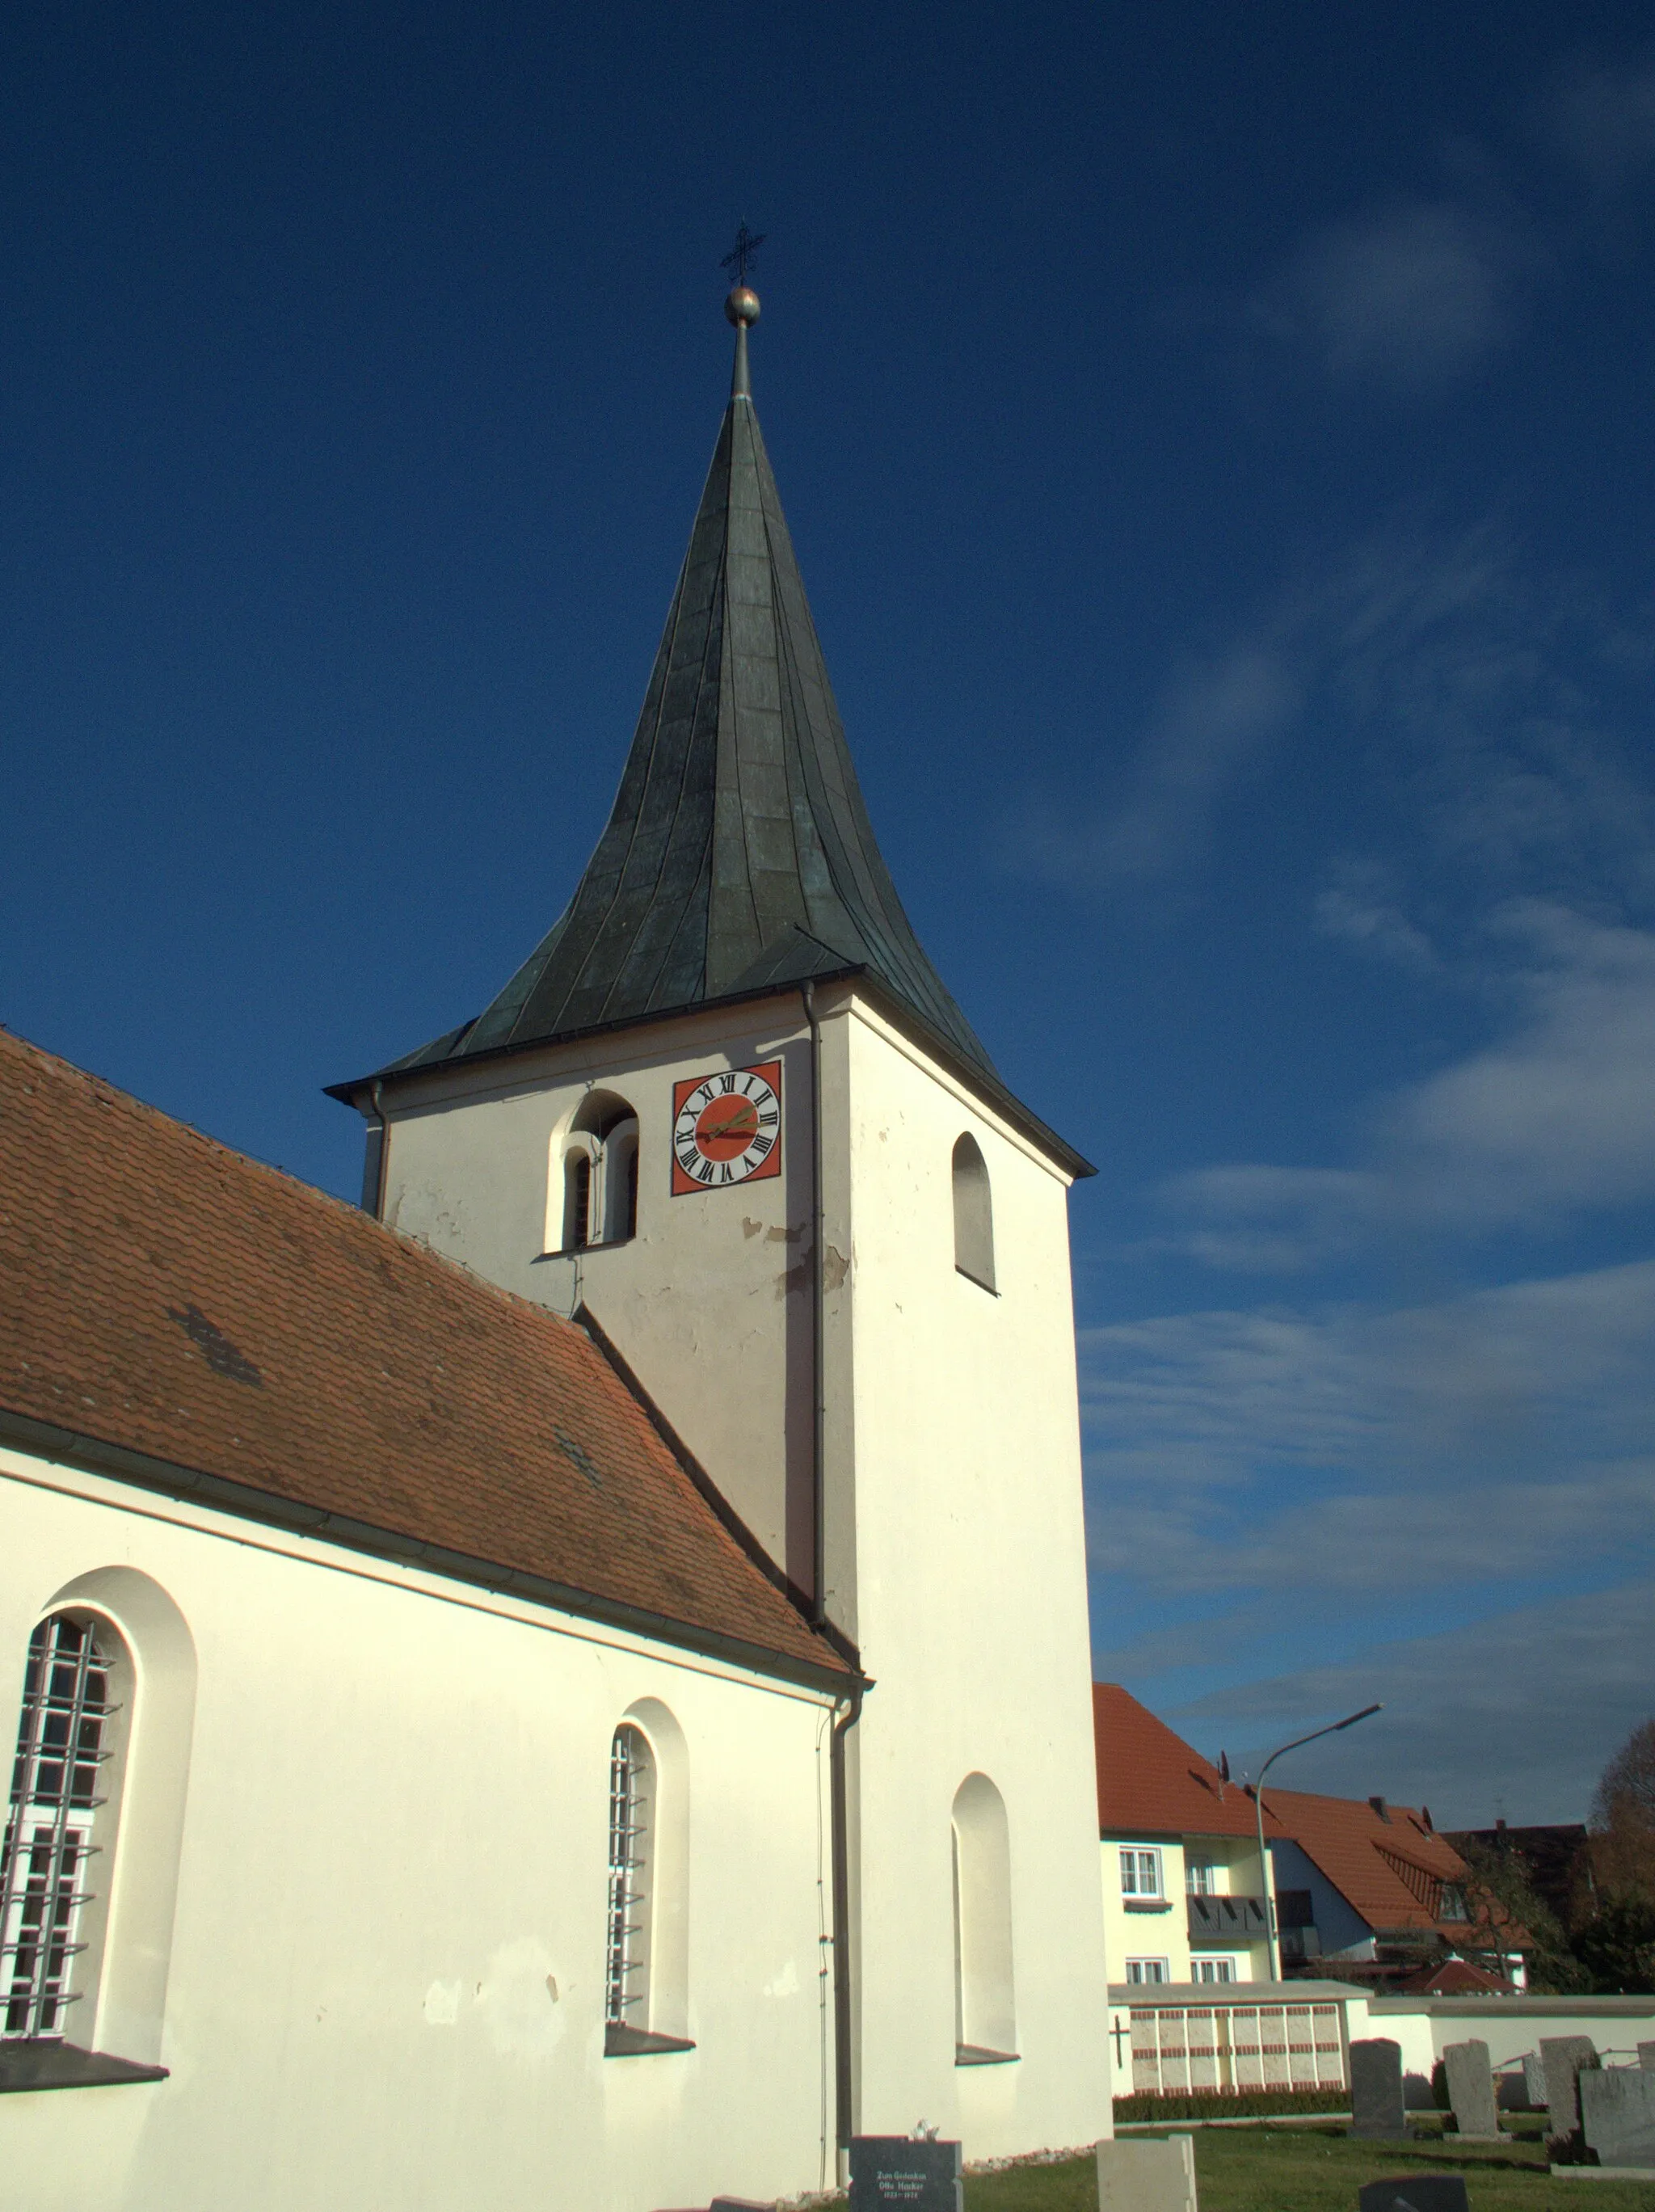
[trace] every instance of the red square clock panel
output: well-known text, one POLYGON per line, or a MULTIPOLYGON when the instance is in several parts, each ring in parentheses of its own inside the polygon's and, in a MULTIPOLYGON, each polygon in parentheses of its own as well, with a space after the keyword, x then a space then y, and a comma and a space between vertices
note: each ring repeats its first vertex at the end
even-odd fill
POLYGON ((676 1082, 673 1100, 671 1189, 674 1195, 779 1176, 781 1164, 781 1062, 774 1060, 743 1068, 722 1070, 676 1082))

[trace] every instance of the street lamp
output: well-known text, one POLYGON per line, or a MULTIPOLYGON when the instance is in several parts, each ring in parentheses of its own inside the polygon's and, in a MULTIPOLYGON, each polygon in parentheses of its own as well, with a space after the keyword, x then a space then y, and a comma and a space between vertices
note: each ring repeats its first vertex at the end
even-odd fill
POLYGON ((1260 1876, 1264 1887, 1270 1972, 1269 1978, 1273 1982, 1280 1980, 1280 1960, 1273 1888, 1265 1853, 1263 1822, 1264 1815, 1263 1783, 1271 1764, 1287 1753, 1327 1735, 1346 1729, 1383 1709, 1382 1705, 1377 1702, 1341 1720, 1277 1747, 1265 1760, 1254 1785, 1260 1876))

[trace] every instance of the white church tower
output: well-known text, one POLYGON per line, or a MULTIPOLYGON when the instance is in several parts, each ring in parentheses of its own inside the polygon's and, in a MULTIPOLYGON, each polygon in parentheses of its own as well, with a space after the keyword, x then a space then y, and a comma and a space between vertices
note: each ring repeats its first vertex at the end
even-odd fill
POLYGON ((1067 1188, 1089 1167, 1009 1092, 913 933, 876 842, 840 725, 749 389, 748 333, 760 303, 742 286, 726 302, 737 336, 731 395, 611 818, 562 918, 481 1015, 377 1075, 336 1087, 370 1119, 367 1203, 391 1225, 593 1329, 802 1610, 836 1632, 864 1680, 821 1749, 835 1817, 822 1847, 823 2006, 831 2012, 830 2130, 907 2134, 923 2119, 979 2158, 1094 2141, 1111 2125, 1067 1188))

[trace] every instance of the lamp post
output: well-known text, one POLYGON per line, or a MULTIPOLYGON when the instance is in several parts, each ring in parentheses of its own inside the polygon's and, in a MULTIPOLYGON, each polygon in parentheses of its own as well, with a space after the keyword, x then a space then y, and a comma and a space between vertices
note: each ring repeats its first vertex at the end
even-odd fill
POLYGON ((1377 1702, 1341 1720, 1277 1747, 1265 1760, 1254 1787, 1260 1875, 1265 1908, 1270 1979, 1273 1982, 1280 1980, 1280 1960, 1273 1888, 1265 1853, 1263 1821, 1264 1818, 1263 1782, 1270 1765, 1287 1753, 1327 1735, 1346 1729, 1383 1709, 1382 1705, 1377 1702))

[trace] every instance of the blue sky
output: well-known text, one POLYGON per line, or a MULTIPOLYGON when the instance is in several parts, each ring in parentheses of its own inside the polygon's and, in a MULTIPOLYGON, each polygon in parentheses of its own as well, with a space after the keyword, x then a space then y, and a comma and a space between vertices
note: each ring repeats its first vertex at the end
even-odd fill
POLYGON ((11 12, 0 38, 0 733, 8 837, 0 892, 0 1020, 236 1145, 353 1194, 359 1126, 319 1092, 476 1012, 561 908, 611 799, 716 428, 728 365, 718 262, 740 216, 767 233, 754 367, 761 412, 876 828, 920 933, 1013 1085, 1100 1165, 1073 1204, 1098 1660, 1201 1744, 1236 1759, 1378 1696, 1385 1715, 1282 1770, 1297 1783, 1428 1799, 1439 1822, 1580 1817, 1603 1759, 1655 1705, 1655 789, 1651 493, 1655 47, 1640 7, 1371 5, 463 9, 401 5, 11 12))

